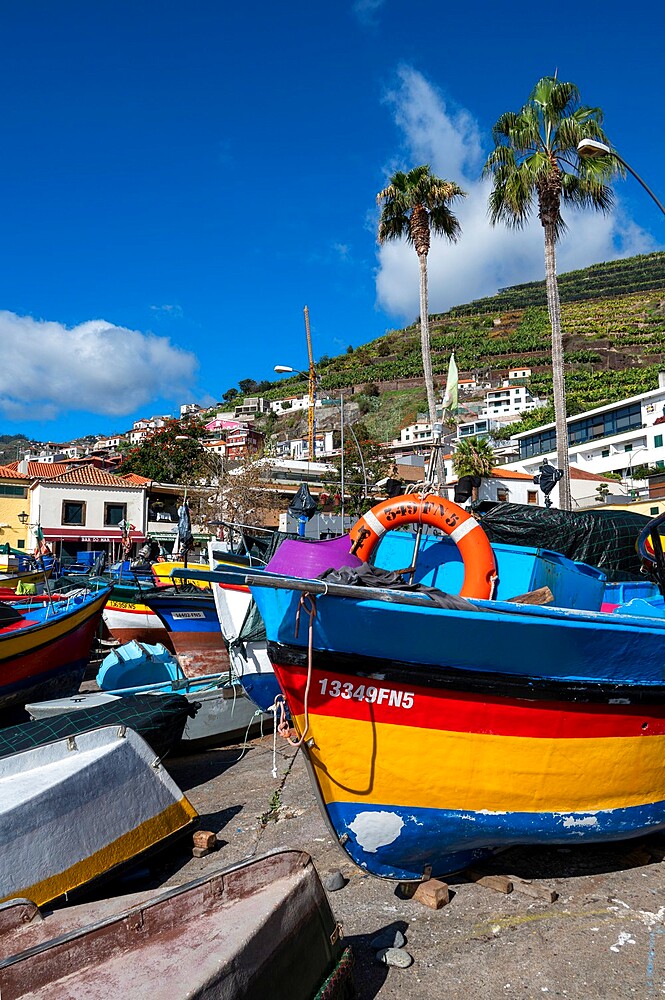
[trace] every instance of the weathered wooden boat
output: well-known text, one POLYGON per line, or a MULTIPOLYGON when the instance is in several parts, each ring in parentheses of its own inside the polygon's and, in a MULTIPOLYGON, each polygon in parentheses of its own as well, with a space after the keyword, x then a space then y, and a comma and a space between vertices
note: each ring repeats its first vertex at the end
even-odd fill
POLYGON ((577 606, 541 606, 491 598, 494 588, 503 584, 495 553, 478 522, 465 511, 435 496, 387 500, 362 518, 351 532, 350 546, 364 562, 382 537, 398 545, 403 532, 387 531, 392 524, 427 522, 442 535, 423 548, 421 580, 425 585, 459 575, 463 600, 397 585, 367 587, 365 568, 349 567, 318 581, 256 574, 247 578, 266 626, 270 656, 304 746, 314 783, 334 832, 356 864, 378 876, 406 880, 463 869, 490 851, 513 844, 599 842, 637 836, 665 828, 665 619, 642 601, 641 615, 584 610, 584 602, 600 608, 604 590, 604 575, 566 560, 552 576, 554 587, 577 598, 577 606), (459 549, 456 561, 445 558, 452 543, 459 549))
POLYGON ((0 900, 24 896, 38 905, 56 899, 130 861, 192 826, 198 815, 144 741, 130 729, 115 725, 71 736, 0 760, 0 900))
POLYGON ((174 652, 186 660, 182 664, 190 677, 220 672, 229 669, 229 659, 227 645, 221 632, 214 599, 209 582, 197 580, 191 583, 205 583, 205 589, 189 584, 155 588, 143 594, 142 599, 146 606, 156 614, 168 632, 169 643, 174 652))
POLYGON ((29 700, 74 693, 80 685, 104 606, 110 593, 110 587, 91 593, 78 592, 74 595, 32 605, 23 608, 0 601, 0 709, 24 705, 29 700))
POLYGON ((155 613, 142 602, 140 593, 135 586, 115 585, 103 612, 103 620, 107 636, 123 644, 133 641, 152 643, 161 643, 171 649, 168 632, 164 624, 155 613))
POLYGON ((0 990, 4 1000, 56 996, 61 1000, 124 1000, 128 995, 153 997, 158 1000, 311 1000, 315 996, 332 1000, 352 1000, 352 952, 343 939, 310 856, 300 851, 282 850, 205 875, 194 881, 168 889, 133 894, 43 913, 27 900, 15 899, 0 907, 0 990))
POLYGON ((49 577, 53 567, 48 567, 47 569, 19 571, 5 574, 0 574, 0 587, 10 589, 15 592, 22 585, 29 584, 29 585, 41 583, 44 579, 49 577))
POLYGON ((166 756, 180 741, 187 721, 194 718, 198 709, 198 703, 190 701, 183 696, 170 694, 140 695, 131 698, 92 692, 24 706, 32 720, 0 730, 0 758, 93 729, 111 725, 122 726, 132 729, 148 744, 159 758, 166 756))

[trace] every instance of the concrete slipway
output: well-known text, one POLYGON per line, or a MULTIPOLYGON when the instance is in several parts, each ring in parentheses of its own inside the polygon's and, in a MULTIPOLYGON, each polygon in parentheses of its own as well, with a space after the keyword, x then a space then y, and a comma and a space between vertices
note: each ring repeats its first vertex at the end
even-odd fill
POLYGON ((149 886, 173 885, 280 845, 300 848, 310 852, 322 879, 339 870, 349 882, 329 896, 332 908, 355 952, 358 998, 476 1000, 565 997, 569 1000, 604 1000, 608 998, 651 998, 665 995, 665 861, 665 839, 633 841, 602 848, 511 850, 485 869, 533 880, 531 885, 559 893, 554 903, 517 891, 507 894, 458 878, 450 878, 450 903, 435 911, 412 899, 401 898, 392 883, 382 882, 357 870, 333 840, 316 804, 301 754, 278 738, 275 761, 277 777, 273 778, 273 739, 271 734, 239 746, 166 761, 169 772, 199 812, 202 829, 217 832, 219 849, 203 858, 192 858, 189 843, 103 892, 130 892, 149 886), (369 942, 385 927, 401 929, 414 962, 408 969, 388 968, 378 963, 369 942))

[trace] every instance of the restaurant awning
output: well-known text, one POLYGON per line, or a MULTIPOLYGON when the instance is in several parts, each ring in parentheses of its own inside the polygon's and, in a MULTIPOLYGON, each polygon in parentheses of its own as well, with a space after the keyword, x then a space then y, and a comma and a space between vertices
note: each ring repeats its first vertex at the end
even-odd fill
MULTIPOLYGON (((120 542, 122 538, 121 529, 87 529, 83 527, 69 527, 49 528, 43 527, 42 532, 46 540, 54 541, 105 542, 120 542)), ((131 531, 131 542, 143 542, 147 539, 144 534, 131 531)))

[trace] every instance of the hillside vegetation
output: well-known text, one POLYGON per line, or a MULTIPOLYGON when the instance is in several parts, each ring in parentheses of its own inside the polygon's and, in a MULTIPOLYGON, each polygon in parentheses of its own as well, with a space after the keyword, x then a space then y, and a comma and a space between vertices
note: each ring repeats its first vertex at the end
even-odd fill
MULTIPOLYGON (((560 276, 568 409, 570 415, 658 387, 658 373, 665 365, 665 251, 597 265, 560 276)), ((546 306, 544 282, 534 282, 501 290, 498 294, 430 317, 433 367, 441 386, 445 381, 450 355, 454 349, 460 374, 473 374, 482 379, 495 379, 509 367, 530 367, 533 373, 528 385, 535 396, 551 396, 550 328, 546 306)), ((317 363, 320 395, 333 395, 341 389, 371 387, 363 420, 385 441, 423 410, 422 386, 409 387, 407 381, 423 379, 418 322, 400 330, 390 330, 381 338, 334 358, 322 357, 317 363)), ((308 391, 305 380, 299 376, 274 384, 263 394, 272 399, 308 391)), ((552 414, 547 408, 525 417, 520 429, 550 420, 552 414)))

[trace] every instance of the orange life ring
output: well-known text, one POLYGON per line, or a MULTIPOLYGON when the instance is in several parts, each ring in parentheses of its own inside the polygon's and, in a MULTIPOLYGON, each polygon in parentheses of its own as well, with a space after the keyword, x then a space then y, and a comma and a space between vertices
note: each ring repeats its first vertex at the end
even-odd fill
POLYGON ((496 560, 488 538, 478 521, 469 513, 456 504, 436 495, 421 497, 405 495, 388 499, 375 506, 356 522, 350 532, 352 544, 351 552, 363 561, 367 561, 382 536, 391 528, 422 523, 442 530, 454 541, 462 557, 464 568, 464 577, 460 596, 481 599, 490 599, 493 595, 497 572, 496 560))

